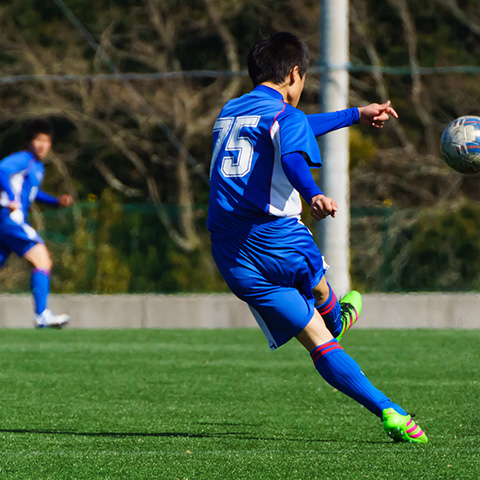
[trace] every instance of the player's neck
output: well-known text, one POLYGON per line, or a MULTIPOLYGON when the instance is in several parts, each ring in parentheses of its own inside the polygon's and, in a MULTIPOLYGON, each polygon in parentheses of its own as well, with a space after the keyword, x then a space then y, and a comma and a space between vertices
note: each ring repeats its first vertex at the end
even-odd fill
POLYGON ((285 81, 283 84, 279 85, 269 81, 261 83, 261 85, 274 89, 282 95, 284 102, 296 108, 299 102, 301 93, 302 93, 304 80, 297 76, 298 77, 292 77, 289 81, 285 81))
POLYGON ((285 82, 284 84, 280 85, 274 83, 269 81, 267 81, 260 84, 261 85, 271 88, 275 90, 281 94, 285 102, 288 103, 288 83, 285 82))

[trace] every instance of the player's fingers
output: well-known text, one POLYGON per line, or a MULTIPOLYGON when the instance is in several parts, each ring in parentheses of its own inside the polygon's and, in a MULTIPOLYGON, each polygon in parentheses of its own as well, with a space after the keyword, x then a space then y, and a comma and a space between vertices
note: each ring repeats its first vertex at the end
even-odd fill
POLYGON ((379 114, 373 117, 373 121, 378 121, 382 122, 387 120, 389 119, 389 115, 386 110, 379 113, 379 114))
POLYGON ((329 212, 322 203, 322 205, 320 205, 316 204, 311 210, 311 216, 316 220, 321 220, 327 217, 329 213, 329 212))
POLYGON ((380 106, 383 111, 384 112, 393 116, 393 117, 398 119, 399 117, 397 112, 391 106, 391 102, 389 99, 387 102, 381 105, 380 106))
POLYGON ((389 107, 386 111, 387 113, 391 115, 395 118, 398 119, 399 117, 397 112, 391 107, 389 107))
POLYGON ((333 201, 331 200, 324 204, 324 211, 325 217, 331 214, 334 209, 333 206, 333 201))

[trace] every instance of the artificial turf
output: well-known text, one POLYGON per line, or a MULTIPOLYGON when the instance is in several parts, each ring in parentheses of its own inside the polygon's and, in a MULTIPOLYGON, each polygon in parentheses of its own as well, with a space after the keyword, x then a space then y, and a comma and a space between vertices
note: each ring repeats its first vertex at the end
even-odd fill
POLYGON ((0 367, 0 479, 169 479, 173 480, 250 479, 310 480, 315 479, 480 479, 480 434, 479 407, 480 331, 426 330, 351 330, 342 342, 346 351, 354 357, 371 380, 408 411, 413 411, 430 439, 427 445, 395 444, 384 434, 380 421, 366 410, 325 383, 315 370, 307 353, 295 340, 271 353, 259 329, 217 330, 18 330, 1 330, 0 367))

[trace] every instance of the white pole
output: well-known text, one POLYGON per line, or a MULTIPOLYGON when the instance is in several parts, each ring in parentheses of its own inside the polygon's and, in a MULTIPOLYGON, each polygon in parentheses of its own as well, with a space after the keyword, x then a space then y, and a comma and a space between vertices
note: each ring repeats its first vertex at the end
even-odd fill
MULTIPOLYGON (((320 145, 323 162, 323 166, 320 171, 321 178, 320 185, 322 192, 327 196, 336 200, 338 204, 338 210, 336 218, 328 218, 318 223, 318 232, 320 240, 320 249, 326 261, 332 267, 326 275, 337 295, 343 295, 350 290, 350 280, 349 269, 350 265, 349 244, 350 210, 349 183, 349 137, 348 128, 344 128, 321 137, 320 145)), ((321 86, 321 111, 328 112, 347 108, 349 81, 347 67, 349 57, 348 48, 348 0, 322 0, 321 27, 322 44, 321 49, 321 64, 323 68, 321 86)))

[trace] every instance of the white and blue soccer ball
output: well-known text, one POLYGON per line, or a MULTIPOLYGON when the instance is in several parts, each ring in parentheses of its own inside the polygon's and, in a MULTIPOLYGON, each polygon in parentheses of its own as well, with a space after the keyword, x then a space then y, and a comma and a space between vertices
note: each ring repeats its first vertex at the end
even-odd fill
POLYGON ((480 172, 480 117, 474 116, 462 116, 451 122, 445 129, 441 137, 441 152, 446 162, 450 167, 459 172, 465 174, 474 174, 480 172))

